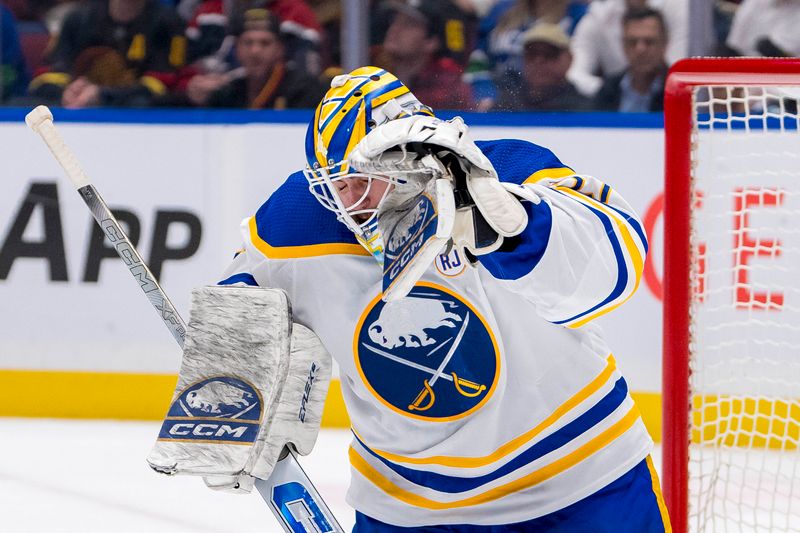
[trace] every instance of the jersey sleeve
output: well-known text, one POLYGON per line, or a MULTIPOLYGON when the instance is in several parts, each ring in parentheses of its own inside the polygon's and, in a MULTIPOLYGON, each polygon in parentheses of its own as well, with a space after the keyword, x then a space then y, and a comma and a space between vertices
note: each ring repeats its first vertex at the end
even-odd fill
POLYGON ((240 228, 243 240, 243 244, 241 248, 235 252, 233 260, 224 271, 217 284, 220 285, 229 285, 242 284, 250 286, 259 286, 270 287, 269 280, 264 279, 267 270, 259 268, 267 259, 264 255, 258 252, 251 244, 250 232, 250 223, 251 219, 247 218, 241 222, 240 228), (256 279, 257 272, 260 279, 256 279))
POLYGON ((480 264, 495 278, 534 304, 539 315, 551 322, 573 328, 577 328, 613 310, 631 297, 640 284, 647 247, 646 237, 639 219, 625 200, 607 184, 591 176, 545 177, 539 175, 523 182, 521 192, 530 199, 523 201, 529 216, 528 226, 521 235, 508 240, 498 251, 479 257, 480 264))

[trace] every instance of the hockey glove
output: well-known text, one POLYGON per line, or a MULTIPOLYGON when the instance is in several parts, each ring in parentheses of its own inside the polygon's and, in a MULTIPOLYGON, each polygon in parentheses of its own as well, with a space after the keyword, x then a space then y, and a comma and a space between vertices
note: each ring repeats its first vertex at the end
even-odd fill
MULTIPOLYGON (((455 209, 451 182, 440 173, 433 177, 423 175, 424 182, 418 183, 420 176, 405 179, 405 185, 397 185, 398 189, 388 196, 378 210, 377 215, 378 230, 384 241, 383 284, 383 299, 388 302, 402 298, 409 292, 440 253, 445 249, 452 235, 455 209), (413 194, 419 188, 419 193, 413 194)), ((436 168, 440 165, 430 156, 425 156, 432 167, 436 168)))
POLYGON ((519 200, 500 183, 493 165, 473 142, 463 121, 459 116, 447 122, 423 114, 391 121, 378 127, 367 135, 349 155, 350 166, 358 171, 384 174, 426 172, 435 177, 447 177, 452 182, 455 208, 452 239, 454 245, 467 249, 476 256, 495 251, 502 243, 502 238, 518 235, 527 225, 527 214, 519 200), (429 154, 439 162, 438 169, 431 174, 432 164, 425 158, 429 154))

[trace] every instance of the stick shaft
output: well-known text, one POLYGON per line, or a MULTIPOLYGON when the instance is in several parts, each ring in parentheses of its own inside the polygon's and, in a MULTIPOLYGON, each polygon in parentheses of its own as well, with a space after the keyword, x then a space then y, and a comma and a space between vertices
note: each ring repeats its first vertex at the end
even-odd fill
POLYGON ((186 326, 176 309, 124 231, 115 217, 93 185, 90 183, 79 188, 78 192, 107 238, 114 246, 117 253, 150 302, 164 324, 182 349, 185 341, 186 326))

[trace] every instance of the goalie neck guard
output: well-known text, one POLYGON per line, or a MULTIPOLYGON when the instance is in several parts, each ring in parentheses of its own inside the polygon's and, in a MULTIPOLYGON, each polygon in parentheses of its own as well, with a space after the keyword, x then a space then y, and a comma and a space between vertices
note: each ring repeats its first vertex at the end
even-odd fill
POLYGON ((309 190, 322 205, 336 214, 338 219, 354 233, 357 239, 379 262, 383 263, 383 242, 377 227, 376 209, 400 178, 351 171, 347 161, 348 155, 371 130, 385 122, 417 114, 433 115, 432 110, 417 100, 407 87, 388 71, 375 67, 367 66, 333 78, 330 88, 317 107, 306 136, 306 156, 308 167, 303 171, 309 183, 309 190), (357 198, 349 197, 347 202, 338 192, 348 183, 357 183, 357 198), (376 190, 381 191, 378 202, 367 203, 367 199, 374 196, 376 190), (382 189, 372 189, 379 182, 382 189))

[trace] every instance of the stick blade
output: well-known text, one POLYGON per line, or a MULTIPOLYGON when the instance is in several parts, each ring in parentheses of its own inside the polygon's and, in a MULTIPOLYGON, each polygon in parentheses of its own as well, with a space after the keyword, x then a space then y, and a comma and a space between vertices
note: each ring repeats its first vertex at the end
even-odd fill
POLYGON ((43 105, 39 105, 26 115, 25 121, 29 128, 38 133, 40 126, 46 121, 53 122, 53 116, 49 108, 43 105))

